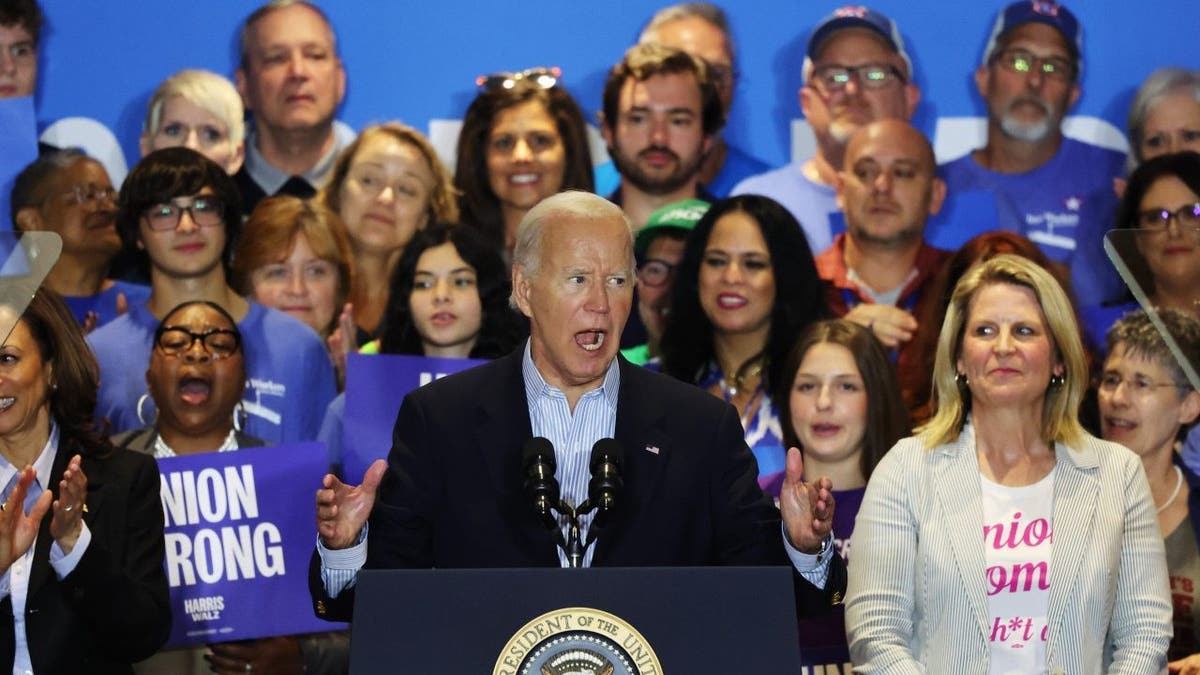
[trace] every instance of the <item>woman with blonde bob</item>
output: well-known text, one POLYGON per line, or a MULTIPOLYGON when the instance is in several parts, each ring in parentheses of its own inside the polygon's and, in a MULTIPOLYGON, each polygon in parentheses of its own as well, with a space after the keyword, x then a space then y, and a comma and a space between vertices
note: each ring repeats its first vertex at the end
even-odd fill
POLYGON ((376 333, 387 303, 391 275, 403 251, 416 232, 435 222, 458 223, 459 212, 452 180, 429 141, 417 130, 395 121, 366 128, 337 158, 328 182, 317 198, 341 217, 346 229, 355 265, 355 276, 349 294, 354 323, 359 329, 353 347, 362 344, 376 333))
POLYGON ((942 328, 933 375, 937 409, 930 421, 886 454, 871 477, 854 530, 846 615, 851 657, 858 668, 961 673, 1048 672, 1157 672, 1165 669, 1172 617, 1163 547, 1145 474, 1137 457, 1126 448, 1087 435, 1075 417, 1088 382, 1084 351, 1068 296, 1048 272, 1025 258, 1002 254, 970 270, 955 288, 942 328))
POLYGON ((233 84, 227 79, 213 72, 198 69, 180 71, 163 81, 153 94, 149 102, 140 142, 142 156, 166 147, 185 146, 201 153, 221 166, 230 175, 237 173, 243 163, 245 147, 244 107, 241 98, 233 84))

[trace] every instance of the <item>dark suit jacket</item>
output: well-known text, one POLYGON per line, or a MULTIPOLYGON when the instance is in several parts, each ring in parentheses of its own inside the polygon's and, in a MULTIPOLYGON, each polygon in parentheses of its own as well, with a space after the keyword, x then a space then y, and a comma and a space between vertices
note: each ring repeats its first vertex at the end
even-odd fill
MULTIPOLYGON (((164 564, 163 520, 158 469, 152 457, 128 451, 116 451, 103 459, 84 454, 81 467, 88 481, 87 512, 82 515, 91 532, 91 543, 73 571, 60 581, 49 563, 51 514, 44 517, 36 543, 25 610, 26 632, 32 664, 36 673, 129 673, 132 664, 156 652, 169 637, 171 621, 164 564)), ((0 661, 9 672, 15 655, 12 597, 6 596, 0 603, 0 661)), ((80 452, 77 444, 63 434, 48 484, 57 498, 58 486, 70 458, 80 452)))
MULTIPOLYGON (((491 363, 438 380, 407 395, 399 411, 386 473, 369 522, 367 568, 555 567, 559 565, 554 537, 540 523, 523 488, 522 446, 532 436, 521 368, 523 349, 491 363)), ((757 485, 757 466, 744 441, 740 421, 733 407, 692 386, 629 364, 622 357, 615 437, 623 444, 625 490, 595 544, 594 566, 786 565, 779 511, 757 485)), ((820 612, 845 590, 845 570, 836 554, 824 592, 797 576, 798 607, 820 612)), ((315 555, 310 584, 318 616, 346 621, 352 612, 353 588, 329 599, 320 580, 319 561, 315 555)))

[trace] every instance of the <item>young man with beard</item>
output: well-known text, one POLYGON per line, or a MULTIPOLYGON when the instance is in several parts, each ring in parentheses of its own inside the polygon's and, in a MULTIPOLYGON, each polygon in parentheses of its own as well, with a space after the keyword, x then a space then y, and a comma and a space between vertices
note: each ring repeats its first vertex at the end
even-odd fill
POLYGON ((835 186, 849 139, 858 128, 876 120, 894 118, 910 120, 920 98, 920 91, 912 81, 911 63, 898 28, 893 21, 879 12, 860 6, 847 6, 837 10, 818 24, 810 36, 802 69, 803 84, 798 94, 801 109, 817 140, 816 156, 744 180, 734 188, 732 194, 759 194, 776 200, 791 212, 803 227, 811 249, 819 252, 831 246, 837 217, 835 186))
POLYGON ((1053 261, 1072 263, 1079 249, 1097 246, 1099 236, 1107 230, 1116 206, 1111 180, 1121 174, 1125 159, 1121 153, 1063 136, 1062 119, 1079 98, 1082 61, 1082 28, 1069 9, 1050 0, 1021 0, 1009 5, 998 15, 980 67, 975 71, 975 83, 988 108, 987 145, 942 166, 939 171, 951 196, 941 218, 931 223, 927 236, 945 246, 957 246, 979 232, 1001 228, 1017 231, 1032 239, 1053 261), (1081 227, 1095 233, 1089 241, 1078 232, 1081 227))
POLYGON ((341 147, 334 129, 334 114, 345 96, 346 74, 338 53, 334 28, 321 10, 306 0, 272 0, 252 13, 243 24, 240 36, 241 63, 236 72, 236 85, 255 124, 246 141, 246 159, 235 177, 242 199, 243 213, 249 214, 261 198, 282 193, 308 199, 324 184, 341 147))
MULTIPOLYGON (((722 8, 707 2, 685 2, 664 8, 655 13, 639 36, 638 44, 657 43, 681 50, 704 60, 720 97, 724 116, 727 121, 733 104, 737 81, 736 52, 728 18, 722 8)), ((749 176, 764 172, 769 168, 766 163, 727 142, 721 132, 714 134, 712 147, 701 167, 699 181, 710 193, 719 198, 725 198, 737 183, 749 176)))
POLYGON ((641 228, 658 208, 690 198, 715 201, 699 183, 700 170, 724 121, 720 97, 704 62, 686 53, 656 43, 633 46, 610 72, 604 88, 601 131, 613 161, 621 177, 621 183, 609 199, 623 208, 637 230, 641 228))
POLYGON ((873 122, 856 131, 846 148, 845 167, 837 179, 838 204, 845 214, 847 232, 838 235, 831 247, 816 257, 817 270, 825 285, 830 310, 869 329, 897 358, 900 371, 913 366, 916 350, 910 348, 918 326, 915 318, 927 302, 937 302, 926 290, 950 253, 926 244, 923 235, 927 218, 938 212, 946 195, 946 186, 937 176, 933 148, 921 132, 906 122, 892 119, 873 122))

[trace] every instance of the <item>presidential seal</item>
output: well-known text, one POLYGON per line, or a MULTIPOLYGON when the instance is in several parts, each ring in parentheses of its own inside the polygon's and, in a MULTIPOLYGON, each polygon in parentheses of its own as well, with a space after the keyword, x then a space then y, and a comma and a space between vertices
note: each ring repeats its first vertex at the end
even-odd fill
POLYGON ((524 625, 506 644, 494 665, 493 675, 662 675, 662 669, 658 659, 651 647, 637 630, 617 616, 593 608, 573 607, 547 612, 524 625))

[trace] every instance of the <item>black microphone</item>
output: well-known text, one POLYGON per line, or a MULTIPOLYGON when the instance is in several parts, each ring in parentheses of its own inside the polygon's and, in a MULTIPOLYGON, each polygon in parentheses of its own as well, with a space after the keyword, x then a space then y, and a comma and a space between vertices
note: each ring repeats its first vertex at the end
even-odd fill
POLYGON ((544 437, 532 437, 525 443, 522 455, 525 478, 523 486, 526 493, 532 498, 534 508, 547 528, 556 530, 557 522, 551 510, 558 506, 560 499, 560 487, 555 477, 556 459, 552 443, 544 437))
POLYGON ((601 517, 613 508, 617 497, 623 491, 623 480, 621 474, 623 459, 623 447, 620 442, 612 438, 602 438, 593 445, 590 462, 591 479, 588 486, 589 500, 594 507, 598 509, 598 517, 601 517))

